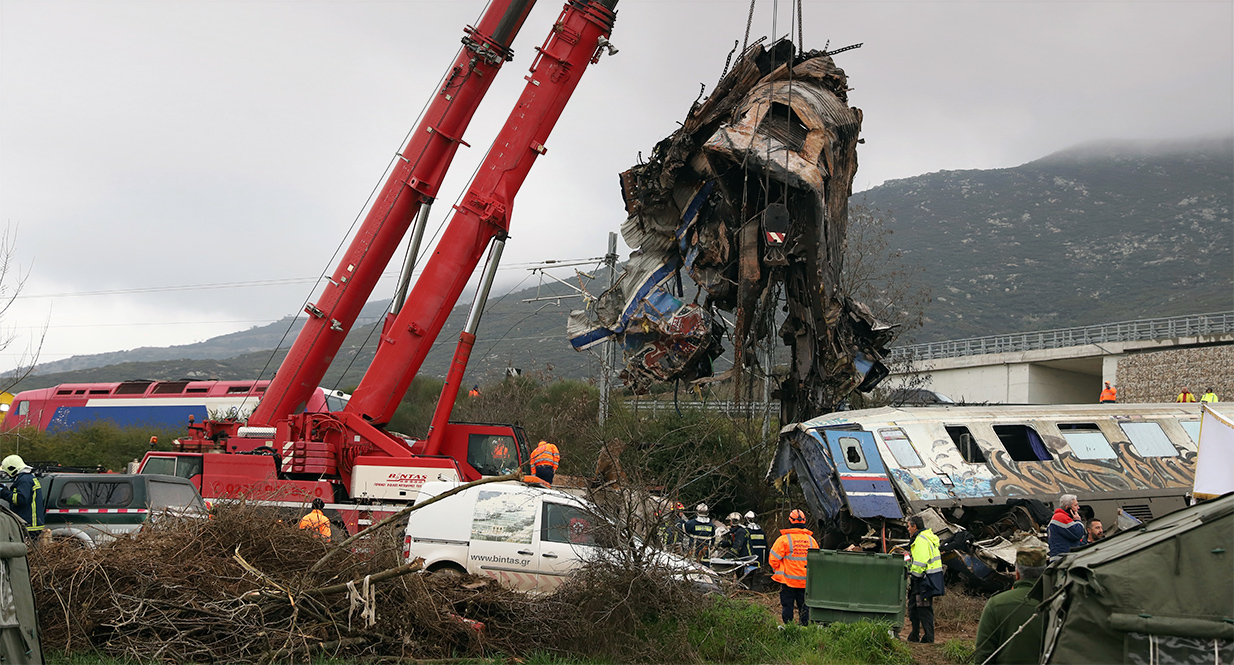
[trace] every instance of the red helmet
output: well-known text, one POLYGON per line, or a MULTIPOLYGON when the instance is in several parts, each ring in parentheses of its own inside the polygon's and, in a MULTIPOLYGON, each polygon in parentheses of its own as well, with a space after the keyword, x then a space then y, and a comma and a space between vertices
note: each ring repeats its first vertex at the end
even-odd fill
POLYGON ((803 525, 807 523, 807 519, 805 513, 798 509, 793 509, 789 515, 789 522, 792 524, 799 524, 803 525))

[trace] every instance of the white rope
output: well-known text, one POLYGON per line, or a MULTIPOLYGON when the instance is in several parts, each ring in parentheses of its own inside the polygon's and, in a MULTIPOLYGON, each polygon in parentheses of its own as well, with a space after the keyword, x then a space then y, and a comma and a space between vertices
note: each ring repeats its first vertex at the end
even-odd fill
POLYGON ((349 592, 350 606, 348 616, 348 628, 351 629, 352 616, 356 609, 361 606, 360 618, 365 620, 365 627, 373 627, 376 623, 376 611, 375 586, 371 585, 371 576, 366 575, 362 583, 361 591, 357 592, 354 582, 349 580, 346 584, 349 592))

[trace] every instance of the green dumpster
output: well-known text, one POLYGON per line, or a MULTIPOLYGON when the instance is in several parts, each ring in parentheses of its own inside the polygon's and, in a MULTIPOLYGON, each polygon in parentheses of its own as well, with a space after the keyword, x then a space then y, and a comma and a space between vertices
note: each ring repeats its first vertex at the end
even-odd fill
POLYGON ((855 622, 865 619, 876 621, 889 621, 897 631, 904 621, 907 586, 905 562, 903 554, 885 554, 823 550, 808 551, 805 603, 809 609, 811 622, 827 623, 838 622, 855 622))

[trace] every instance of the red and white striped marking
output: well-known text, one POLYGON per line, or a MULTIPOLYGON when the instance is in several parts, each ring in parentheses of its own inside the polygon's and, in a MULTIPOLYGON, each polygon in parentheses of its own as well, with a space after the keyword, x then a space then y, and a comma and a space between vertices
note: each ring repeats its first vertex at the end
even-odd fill
POLYGON ((766 232, 767 240, 768 244, 783 244, 786 237, 786 233, 766 232))
POLYGON ((144 514, 149 512, 148 509, 142 508, 67 508, 63 509, 48 509, 46 513, 63 514, 144 514))

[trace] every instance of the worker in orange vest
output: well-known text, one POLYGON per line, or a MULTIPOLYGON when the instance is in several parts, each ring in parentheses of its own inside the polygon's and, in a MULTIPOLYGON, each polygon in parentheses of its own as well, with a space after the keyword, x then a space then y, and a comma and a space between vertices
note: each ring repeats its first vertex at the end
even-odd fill
POLYGON ((329 541, 332 534, 329 520, 322 512, 325 506, 324 501, 320 498, 314 498, 311 503, 312 510, 301 519, 299 523, 299 528, 313 531, 317 536, 329 541))
POLYGON ((535 475, 551 485, 560 462, 560 453, 557 446, 542 439, 539 444, 532 453, 530 463, 535 475))
POLYGON ((795 605, 797 606, 801 625, 809 625, 809 611, 805 604, 805 594, 808 551, 819 547, 810 530, 805 528, 807 521, 804 511, 793 509, 789 516, 791 528, 781 530, 781 536, 775 541, 768 556, 768 560, 773 572, 772 580, 781 584, 780 597, 783 624, 792 623, 795 605))
POLYGON ((481 396, 481 392, 477 383, 472 389, 468 391, 468 396, 473 398, 481 396))
POLYGON ((1104 387, 1100 394, 1100 403, 1116 403, 1116 388, 1111 385, 1109 381, 1104 381, 1104 387))

